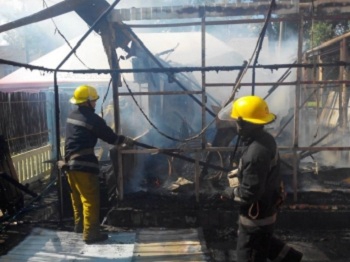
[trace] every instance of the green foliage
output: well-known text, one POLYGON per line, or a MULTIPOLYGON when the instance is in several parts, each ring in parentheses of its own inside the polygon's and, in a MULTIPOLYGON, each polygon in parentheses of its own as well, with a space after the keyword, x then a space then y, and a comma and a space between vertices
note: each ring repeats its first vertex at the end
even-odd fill
POLYGON ((334 36, 334 32, 332 26, 332 24, 325 22, 317 22, 315 23, 314 23, 311 29, 310 43, 311 43, 310 47, 313 47, 317 46, 326 41, 333 38, 334 36))
POLYGON ((308 36, 307 42, 308 48, 312 48, 318 46, 324 42, 325 42, 333 38, 341 35, 349 31, 350 29, 350 23, 348 22, 337 21, 331 22, 326 22, 316 21, 318 22, 314 22, 311 26, 311 29, 307 31, 309 31, 309 38, 308 36))

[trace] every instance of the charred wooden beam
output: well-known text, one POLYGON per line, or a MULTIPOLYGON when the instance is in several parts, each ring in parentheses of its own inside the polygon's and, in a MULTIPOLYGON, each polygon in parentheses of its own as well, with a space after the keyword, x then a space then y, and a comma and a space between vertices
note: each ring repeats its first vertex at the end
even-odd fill
MULTIPOLYGON (((266 13, 269 7, 269 2, 264 3, 259 2, 255 3, 227 4, 222 4, 203 6, 168 6, 143 8, 119 9, 112 11, 108 19, 112 22, 128 21, 132 20, 179 19, 200 18, 201 12, 205 11, 207 17, 223 17, 251 15, 257 15, 266 13)), ((23 26, 38 22, 64 14, 74 10, 89 24, 93 23, 93 16, 100 14, 109 6, 108 2, 103 0, 66 0, 44 10, 31 15, 0 26, 0 33, 23 26), (89 11, 92 7, 96 11, 92 16, 89 11)), ((322 20, 327 19, 324 15, 328 16, 332 14, 341 15, 345 15, 350 13, 350 3, 346 0, 321 0, 313 2, 316 10, 311 18, 315 19, 319 16, 322 20)), ((312 8, 311 3, 300 3, 298 6, 291 3, 279 3, 273 13, 288 18, 290 16, 294 16, 300 11, 309 13, 312 8)), ((254 20, 258 21, 260 19, 246 19, 241 23, 247 23, 254 20)), ((346 19, 343 17, 335 17, 334 19, 346 19)), ((229 23, 236 23, 237 21, 226 22, 229 23)))
POLYGON ((350 11, 350 4, 348 0, 318 0, 314 2, 314 6, 317 8, 317 12, 320 13, 349 13, 350 11))
POLYGON ((6 173, 0 172, 0 178, 5 180, 15 187, 28 194, 32 196, 33 197, 37 197, 38 195, 38 194, 29 189, 27 186, 23 185, 15 179, 8 174, 6 173))
MULTIPOLYGON (((253 15, 265 14, 269 10, 270 4, 269 2, 245 3, 233 3, 209 5, 202 6, 197 5, 179 6, 164 6, 136 8, 135 7, 128 9, 118 9, 113 11, 109 17, 110 21, 115 22, 121 21, 142 20, 180 19, 201 18, 204 12, 206 17, 221 17, 253 15)), ((279 3, 275 9, 275 13, 281 15, 298 13, 299 7, 291 3, 279 3)))
MULTIPOLYGON (((200 18, 204 11, 206 17, 223 17, 246 16, 251 16, 264 14, 269 10, 270 1, 263 2, 259 1, 258 2, 248 3, 228 3, 200 6, 196 5, 180 6, 161 6, 123 9, 114 10, 110 15, 109 20, 113 22, 121 21, 144 20, 181 19, 200 18)), ((305 3, 279 2, 274 10, 274 14, 286 17, 300 13, 309 14, 313 11, 313 16, 324 18, 324 15, 339 14, 350 14, 350 4, 348 0, 317 0, 312 3, 309 1, 305 3)))
POLYGON ((61 2, 46 9, 38 12, 34 14, 14 21, 0 26, 0 33, 21 27, 27 25, 42 21, 48 19, 67 13, 72 11, 77 7, 88 1, 84 0, 66 0, 62 2, 61 2))
MULTIPOLYGON (((83 4, 77 6, 74 10, 90 27, 110 6, 110 5, 107 1, 103 0, 85 0, 83 4)), ((98 32, 103 23, 101 23, 100 26, 95 27, 94 29, 97 33, 98 32)), ((104 17, 104 21, 108 20, 104 17)))
MULTIPOLYGON (((74 11, 90 26, 97 20, 110 5, 107 1, 103 0, 66 0, 45 9, 34 14, 28 16, 6 24, 0 26, 0 33, 10 30, 15 29, 19 27, 24 26, 62 15, 69 12, 74 11)), ((100 28, 98 26, 93 29, 99 33, 100 28)))

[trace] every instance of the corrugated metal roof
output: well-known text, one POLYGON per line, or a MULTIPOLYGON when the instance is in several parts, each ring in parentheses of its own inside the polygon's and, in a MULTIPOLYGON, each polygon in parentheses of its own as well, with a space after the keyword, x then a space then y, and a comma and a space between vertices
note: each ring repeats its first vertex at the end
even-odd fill
POLYGON ((1 257, 1 261, 7 262, 26 261, 34 262, 78 261, 110 261, 112 260, 122 262, 135 261, 139 262, 148 261, 208 261, 206 248, 205 244, 202 240, 201 230, 195 229, 168 230, 162 229, 141 229, 136 231, 124 232, 108 232, 109 239, 101 243, 90 245, 86 245, 83 241, 81 235, 76 233, 63 231, 57 231, 40 228, 34 228, 31 233, 17 246, 5 255, 1 257))

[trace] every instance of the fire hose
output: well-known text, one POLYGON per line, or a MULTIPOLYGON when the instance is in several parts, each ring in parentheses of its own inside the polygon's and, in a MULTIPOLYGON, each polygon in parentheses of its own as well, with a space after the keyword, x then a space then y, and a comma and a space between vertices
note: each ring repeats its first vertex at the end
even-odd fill
POLYGON ((197 161, 199 165, 208 168, 210 168, 221 171, 227 172, 231 171, 229 169, 219 166, 207 163, 207 162, 202 161, 198 160, 185 156, 181 155, 177 153, 174 153, 174 150, 164 149, 162 149, 145 144, 137 141, 133 141, 133 144, 147 149, 157 149, 159 153, 161 153, 167 155, 184 160, 193 163, 197 163, 197 161))

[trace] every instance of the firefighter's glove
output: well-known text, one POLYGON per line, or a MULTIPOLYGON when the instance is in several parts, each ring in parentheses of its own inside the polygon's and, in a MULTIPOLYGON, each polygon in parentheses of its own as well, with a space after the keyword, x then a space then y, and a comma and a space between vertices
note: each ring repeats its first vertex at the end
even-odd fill
POLYGON ((228 174, 228 179, 229 185, 231 188, 235 188, 239 186, 239 181, 237 176, 238 172, 238 169, 237 169, 230 171, 228 174))
POLYGON ((229 186, 232 188, 237 188, 240 184, 238 178, 239 177, 233 177, 228 179, 229 183, 229 186))
POLYGON ((234 200, 235 196, 234 192, 235 188, 229 187, 225 189, 221 194, 221 199, 224 200, 234 200))
POLYGON ((132 147, 134 143, 134 140, 131 138, 126 136, 120 135, 118 141, 118 145, 124 147, 132 147))
POLYGON ((230 178, 236 177, 238 173, 238 169, 233 169, 235 170, 232 170, 228 173, 227 177, 230 178))
POLYGON ((57 160, 57 165, 59 169, 63 171, 67 171, 69 168, 68 164, 64 161, 63 160, 59 160, 58 162, 57 160))

